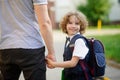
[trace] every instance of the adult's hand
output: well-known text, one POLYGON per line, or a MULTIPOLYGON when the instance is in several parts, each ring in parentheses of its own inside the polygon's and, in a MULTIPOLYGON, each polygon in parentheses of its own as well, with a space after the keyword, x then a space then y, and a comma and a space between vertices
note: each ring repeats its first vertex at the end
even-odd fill
MULTIPOLYGON (((55 62, 56 60, 56 58, 54 54, 47 53, 49 54, 45 57, 55 62)), ((56 68, 52 66, 50 66, 52 65, 47 64, 47 67, 51 69, 56 68)), ((46 61, 46 63, 47 63, 47 62, 46 61)))

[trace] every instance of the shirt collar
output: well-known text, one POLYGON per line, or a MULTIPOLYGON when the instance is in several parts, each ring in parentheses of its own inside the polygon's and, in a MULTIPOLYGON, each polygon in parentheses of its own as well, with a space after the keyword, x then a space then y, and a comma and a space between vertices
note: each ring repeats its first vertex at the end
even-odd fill
POLYGON ((75 35, 80 34, 79 32, 77 33, 76 34, 71 36, 66 36, 71 38, 69 39, 71 40, 75 35))

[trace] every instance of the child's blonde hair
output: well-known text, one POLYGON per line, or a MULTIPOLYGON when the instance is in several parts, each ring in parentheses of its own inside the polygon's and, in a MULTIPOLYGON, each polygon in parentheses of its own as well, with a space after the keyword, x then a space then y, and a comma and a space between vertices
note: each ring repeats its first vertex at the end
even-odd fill
POLYGON ((79 20, 80 26, 80 31, 79 31, 82 35, 84 33, 87 26, 88 26, 88 22, 85 15, 83 13, 79 12, 68 12, 63 18, 59 25, 62 29, 63 32, 67 34, 66 25, 68 24, 70 16, 74 16, 72 15, 77 16, 75 17, 79 20))

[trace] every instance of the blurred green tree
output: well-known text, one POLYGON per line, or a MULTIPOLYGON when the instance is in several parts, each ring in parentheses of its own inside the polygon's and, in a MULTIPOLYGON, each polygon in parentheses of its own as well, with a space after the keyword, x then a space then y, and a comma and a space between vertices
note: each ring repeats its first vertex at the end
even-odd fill
POLYGON ((90 25, 94 25, 94 27, 97 23, 97 22, 99 19, 102 20, 103 23, 105 23, 109 21, 108 17, 109 11, 111 7, 111 4, 109 0, 87 0, 87 3, 83 5, 81 4, 77 6, 77 10, 80 11, 82 11, 87 17, 89 21, 90 25))

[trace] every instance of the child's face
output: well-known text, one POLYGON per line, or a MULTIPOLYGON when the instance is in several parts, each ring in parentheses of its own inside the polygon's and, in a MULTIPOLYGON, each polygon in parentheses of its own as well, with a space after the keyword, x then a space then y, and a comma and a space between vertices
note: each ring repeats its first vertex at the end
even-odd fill
POLYGON ((69 17, 69 22, 68 22, 66 27, 67 29, 68 35, 71 36, 79 32, 80 28, 80 23, 76 16, 73 15, 69 17))

